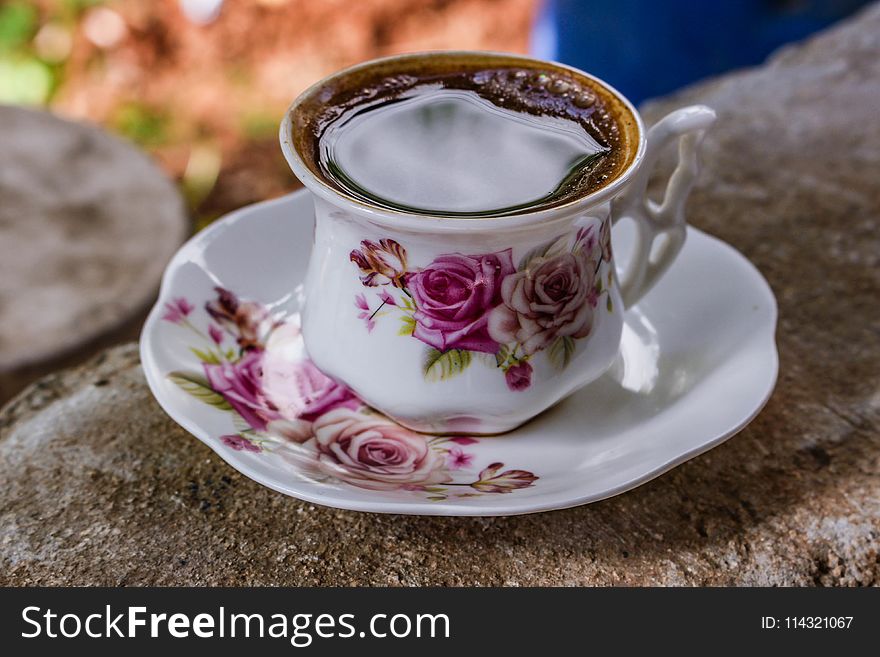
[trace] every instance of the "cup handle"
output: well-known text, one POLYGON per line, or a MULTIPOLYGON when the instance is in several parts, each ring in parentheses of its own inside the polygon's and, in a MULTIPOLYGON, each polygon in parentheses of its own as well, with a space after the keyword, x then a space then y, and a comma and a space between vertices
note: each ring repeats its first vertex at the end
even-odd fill
POLYGON ((641 168, 622 195, 612 202, 612 222, 616 223, 621 217, 629 217, 636 221, 637 233, 634 255, 621 276, 621 295, 625 307, 630 307, 643 297, 666 271, 680 251, 686 238, 686 221, 684 206, 699 172, 698 149, 705 134, 715 121, 716 114, 710 107, 695 105, 671 112, 647 131, 646 147, 641 168), (662 148, 674 138, 679 138, 678 163, 669 179, 661 204, 648 199, 646 191, 649 177, 655 166, 662 148), (666 235, 665 241, 652 254, 655 238, 666 235))

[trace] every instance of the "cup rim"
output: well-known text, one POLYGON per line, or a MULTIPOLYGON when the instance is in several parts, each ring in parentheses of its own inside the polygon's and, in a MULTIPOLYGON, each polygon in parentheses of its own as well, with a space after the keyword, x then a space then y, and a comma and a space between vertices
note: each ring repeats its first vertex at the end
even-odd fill
POLYGON ((296 176, 310 192, 335 205, 341 203, 373 221, 394 228, 406 228, 417 231, 458 231, 477 228, 513 228, 562 219, 575 213, 609 201, 619 194, 630 181, 643 161, 646 148, 646 133, 643 119, 630 100, 614 87, 598 77, 566 64, 511 53, 469 50, 435 50, 407 53, 371 59, 339 70, 317 81, 300 93, 288 107, 280 124, 279 138, 282 151, 288 164, 296 176), (332 186, 315 174, 305 163, 293 143, 292 132, 292 117, 300 104, 331 82, 349 74, 380 64, 403 60, 439 56, 488 56, 547 65, 588 78, 614 96, 632 116, 638 132, 638 147, 630 162, 613 180, 599 189, 554 207, 497 216, 446 216, 403 211, 369 203, 332 186))

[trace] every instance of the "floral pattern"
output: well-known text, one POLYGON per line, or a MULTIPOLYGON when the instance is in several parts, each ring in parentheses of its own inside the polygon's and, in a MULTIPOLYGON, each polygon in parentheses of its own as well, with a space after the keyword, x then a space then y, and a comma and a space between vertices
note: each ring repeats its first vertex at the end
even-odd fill
POLYGON ((358 267, 364 287, 379 288, 374 310, 365 293, 356 294, 355 306, 369 333, 374 330, 378 318, 396 311, 401 321, 399 334, 413 337, 426 345, 422 367, 426 380, 442 380, 461 373, 473 363, 475 354, 491 354, 488 364, 501 370, 509 390, 520 391, 530 388, 534 370, 529 361, 542 351, 556 369, 565 369, 574 356, 578 341, 592 334, 601 296, 605 295, 605 310, 612 313, 613 305, 609 291, 614 276, 609 265, 606 278, 599 273, 603 264, 612 262, 610 220, 604 220, 597 231, 595 226, 580 228, 573 236, 563 235, 527 253, 515 267, 512 249, 484 254, 443 253, 422 268, 411 268, 405 248, 393 239, 363 240, 349 258, 358 267))
MULTIPOLYGON (((193 397, 231 415, 233 430, 216 438, 224 448, 262 458, 280 458, 305 478, 376 491, 399 491, 423 496, 430 501, 508 493, 532 486, 539 477, 525 470, 507 469, 497 462, 476 470, 477 455, 467 449, 480 443, 476 438, 462 436, 444 437, 423 435, 400 426, 363 403, 351 390, 323 374, 302 352, 302 340, 298 326, 275 317, 260 303, 239 299, 232 291, 217 287, 215 297, 203 305, 208 322, 203 331, 190 319, 197 307, 181 296, 165 303, 163 320, 198 338, 200 344, 189 349, 200 361, 201 371, 171 372, 167 378, 193 397)), ((402 290, 407 273, 405 251, 391 239, 369 244, 375 252, 363 258, 364 267, 373 268, 361 277, 366 287, 389 285, 402 290)), ((502 256, 495 254, 462 263, 457 275, 495 275, 496 265, 503 267, 502 256)), ((460 322, 459 344, 491 343, 485 319, 479 326, 460 322)), ((395 307, 398 301, 383 289, 378 294, 384 305, 395 307)), ((369 311, 364 294, 355 303, 362 313, 369 311)), ((492 302, 501 303, 501 291, 492 289, 492 302)))

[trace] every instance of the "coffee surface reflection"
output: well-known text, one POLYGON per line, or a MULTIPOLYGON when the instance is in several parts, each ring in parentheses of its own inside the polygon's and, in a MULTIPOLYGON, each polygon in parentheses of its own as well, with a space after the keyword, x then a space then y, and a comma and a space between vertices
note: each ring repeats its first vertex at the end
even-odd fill
POLYGON ((332 112, 322 126, 318 141, 318 162, 324 177, 356 198, 386 208, 437 215, 462 216, 493 216, 532 210, 578 197, 602 187, 613 175, 619 164, 619 129, 597 93, 588 86, 556 74, 510 68, 419 78, 404 75, 375 81, 332 112))

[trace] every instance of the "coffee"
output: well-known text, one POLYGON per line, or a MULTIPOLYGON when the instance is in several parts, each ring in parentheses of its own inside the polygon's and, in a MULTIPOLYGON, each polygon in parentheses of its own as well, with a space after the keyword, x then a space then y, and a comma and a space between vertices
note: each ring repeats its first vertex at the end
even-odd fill
POLYGON ((480 61, 404 71, 363 71, 324 93, 324 100, 307 119, 312 135, 310 165, 327 184, 366 203, 394 210, 430 215, 472 217, 507 215, 557 206, 600 189, 619 174, 631 158, 631 136, 621 126, 621 111, 608 91, 587 77, 577 77, 566 70, 515 66, 516 60, 504 60, 505 66, 480 66, 480 61))

